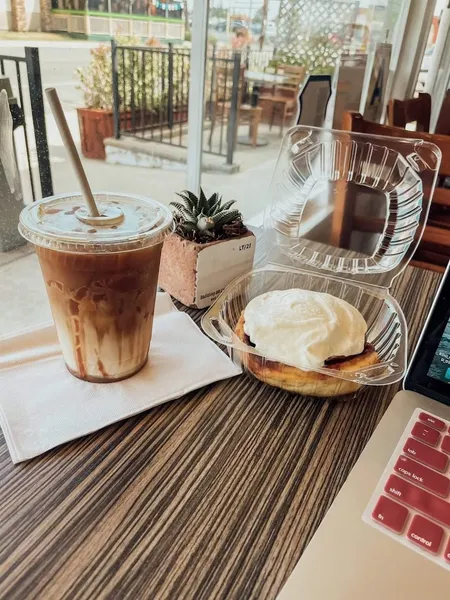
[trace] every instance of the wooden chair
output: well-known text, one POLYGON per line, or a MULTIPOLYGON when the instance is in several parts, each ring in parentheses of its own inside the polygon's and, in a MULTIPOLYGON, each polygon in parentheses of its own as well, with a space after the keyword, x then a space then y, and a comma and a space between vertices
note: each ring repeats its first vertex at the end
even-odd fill
POLYGON ((283 84, 283 87, 290 87, 296 89, 298 89, 299 86, 303 81, 306 75, 306 66, 297 66, 281 63, 283 64, 278 65, 277 72, 283 72, 285 76, 289 76, 289 80, 283 84))
MULTIPOLYGON (((415 139, 419 138, 432 143, 439 147, 442 153, 442 158, 435 190, 433 196, 428 219, 421 241, 414 255, 412 265, 436 271, 443 272, 450 258, 450 189, 446 187, 445 179, 450 176, 450 136, 446 136, 412 131, 365 121, 358 112, 345 112, 343 120, 343 130, 385 136, 415 139)), ((349 192, 343 192, 338 190, 332 226, 332 243, 339 247, 349 247, 350 240, 349 235, 354 231, 369 233, 381 233, 383 224, 377 223, 376 219, 358 216, 354 214, 354 204, 349 192)))
POLYGON ((418 98, 414 98, 401 101, 396 99, 390 100, 388 107, 388 122, 390 126, 405 128, 409 123, 416 122, 416 132, 429 132, 430 127, 431 107, 431 95, 424 93, 420 93, 418 98))
MULTIPOLYGON (((231 108, 231 99, 233 83, 230 74, 230 69, 218 67, 215 74, 214 104, 210 137, 211 138, 216 120, 223 122, 229 119, 231 108)), ((249 136, 253 147, 257 147, 258 129, 261 121, 262 107, 253 107, 249 104, 243 104, 242 99, 245 81, 244 76, 245 67, 241 67, 239 82, 238 99, 238 112, 236 122, 237 126, 234 134, 235 140, 237 136, 237 127, 242 124, 249 124, 249 136)))
POLYGON ((275 120, 278 116, 280 127, 280 136, 283 135, 284 126, 291 123, 298 109, 298 97, 300 86, 304 81, 306 74, 306 68, 302 66, 297 66, 280 64, 277 70, 290 78, 282 85, 276 85, 272 87, 271 92, 261 94, 259 100, 264 114, 268 116, 271 130, 275 120))

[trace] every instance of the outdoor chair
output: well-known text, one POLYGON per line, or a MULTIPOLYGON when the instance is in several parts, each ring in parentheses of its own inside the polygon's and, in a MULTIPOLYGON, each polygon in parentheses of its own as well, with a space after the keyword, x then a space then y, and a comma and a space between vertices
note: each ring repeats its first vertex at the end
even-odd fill
POLYGON ((264 114, 269 120, 271 130, 276 119, 279 121, 280 129, 280 136, 282 136, 285 125, 290 125, 298 109, 298 98, 300 86, 304 81, 306 73, 306 68, 302 66, 295 66, 282 64, 278 66, 277 72, 282 72, 290 78, 282 85, 275 85, 268 91, 264 90, 259 99, 264 114))
MULTIPOLYGON (((230 70, 222 67, 216 67, 213 97, 214 97, 211 119, 211 130, 210 139, 212 136, 216 122, 222 123, 229 120, 232 102, 233 82, 230 70)), ((236 142, 238 126, 244 124, 249 124, 249 136, 252 143, 252 147, 256 147, 257 143, 258 129, 261 121, 262 109, 260 106, 254 107, 246 103, 242 103, 244 84, 244 76, 245 68, 241 67, 238 92, 238 102, 236 124, 234 135, 234 142, 236 142)))

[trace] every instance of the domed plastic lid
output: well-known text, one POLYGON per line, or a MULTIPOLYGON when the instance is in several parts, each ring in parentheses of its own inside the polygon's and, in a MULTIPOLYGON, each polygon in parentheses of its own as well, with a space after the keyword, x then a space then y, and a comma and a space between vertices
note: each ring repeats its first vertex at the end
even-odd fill
POLYGON ((23 237, 34 244, 56 250, 71 252, 83 252, 96 253, 126 251, 161 243, 165 236, 172 231, 172 213, 167 207, 153 200, 137 196, 102 192, 94 194, 101 217, 90 218, 82 196, 77 194, 54 196, 32 204, 24 208, 20 216, 19 230, 23 237))
POLYGON ((416 249, 424 230, 442 153, 436 145, 420 139, 405 139, 298 126, 290 129, 284 137, 270 190, 270 202, 265 214, 264 235, 267 251, 266 262, 285 266, 295 270, 309 271, 383 287, 390 287, 393 279, 407 265, 416 249))

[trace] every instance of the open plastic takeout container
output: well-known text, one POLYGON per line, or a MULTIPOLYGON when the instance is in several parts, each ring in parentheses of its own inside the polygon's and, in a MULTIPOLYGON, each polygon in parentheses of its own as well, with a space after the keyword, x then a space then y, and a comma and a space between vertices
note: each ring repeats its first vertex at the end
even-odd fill
MULTIPOLYGON (((407 344, 407 327, 402 310, 389 292, 393 280, 408 264, 420 240, 427 218, 441 156, 440 150, 433 144, 420 140, 393 138, 299 126, 289 129, 283 140, 269 193, 269 202, 265 212, 263 236, 258 242, 264 246, 263 266, 237 279, 228 286, 202 319, 202 328, 216 342, 226 345, 233 360, 261 380, 295 391, 300 391, 264 376, 265 369, 273 366, 274 357, 264 355, 236 335, 236 327, 242 312, 251 299, 268 291, 296 288, 328 293, 347 301, 360 311, 368 324, 366 342, 377 352, 378 364, 347 371, 332 364, 317 370, 303 393, 320 396, 340 396, 353 393, 364 385, 386 385, 400 380, 405 372, 407 344)), ((305 371, 300 363, 288 365, 305 371)))

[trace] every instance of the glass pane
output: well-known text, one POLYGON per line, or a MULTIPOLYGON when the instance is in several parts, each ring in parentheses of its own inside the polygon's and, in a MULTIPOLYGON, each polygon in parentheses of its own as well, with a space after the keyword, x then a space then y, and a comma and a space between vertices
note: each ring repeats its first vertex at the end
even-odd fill
POLYGON ((375 53, 379 43, 393 43, 396 36, 396 25, 403 7, 403 0, 376 0, 362 3, 350 0, 339 2, 327 0, 282 0, 265 2, 261 0, 250 3, 238 0, 232 3, 212 4, 209 15, 209 49, 207 63, 207 92, 204 125, 204 165, 213 165, 219 171, 216 175, 205 169, 202 180, 208 193, 221 192, 228 199, 236 198, 238 207, 251 223, 260 223, 282 135, 300 118, 300 124, 332 127, 336 96, 329 101, 330 93, 338 62, 346 60, 346 68, 358 73, 357 81, 348 78, 349 94, 344 103, 350 101, 350 95, 359 90, 359 98, 355 106, 350 104, 348 108, 358 110, 369 53, 375 53))

